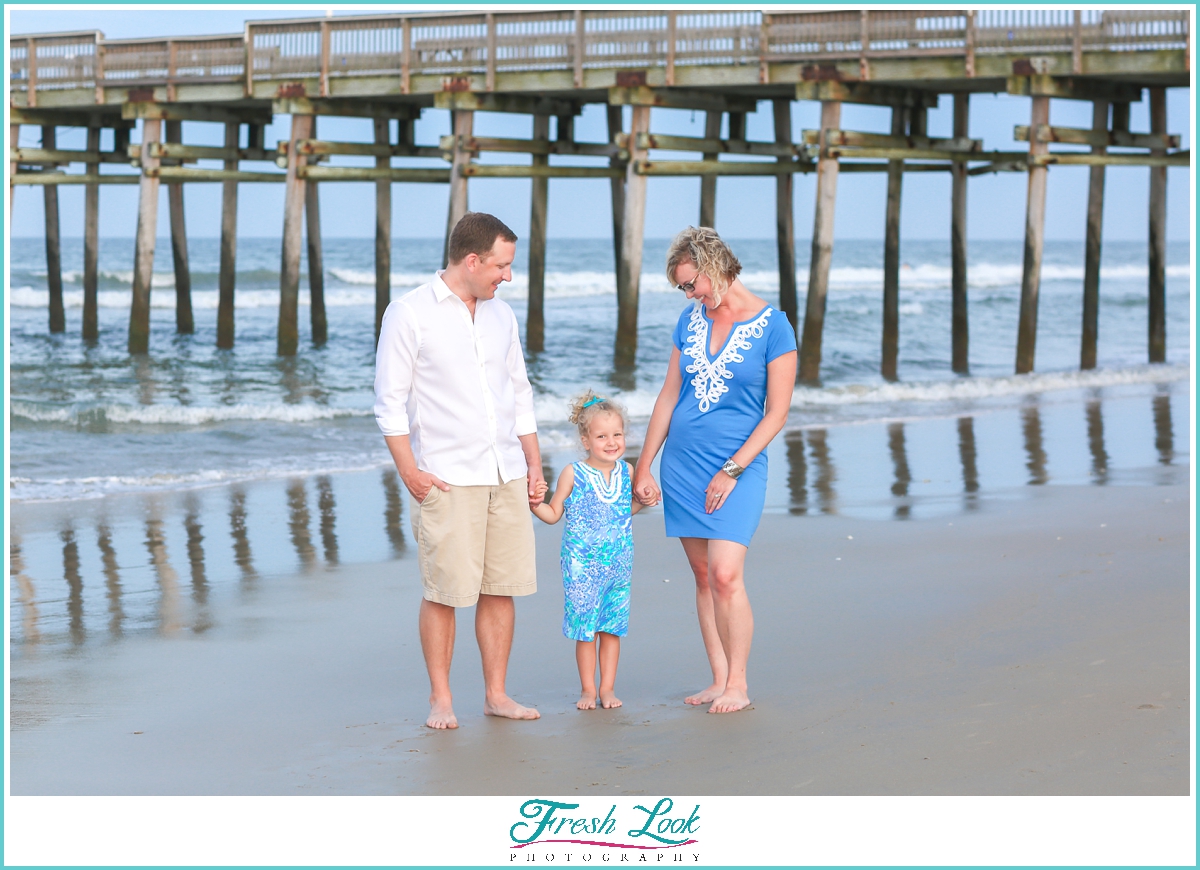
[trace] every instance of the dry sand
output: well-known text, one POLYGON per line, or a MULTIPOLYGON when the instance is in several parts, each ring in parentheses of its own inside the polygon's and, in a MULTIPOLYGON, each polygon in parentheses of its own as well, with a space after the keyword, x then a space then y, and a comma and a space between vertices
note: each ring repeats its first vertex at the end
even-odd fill
POLYGON ((1012 794, 1185 795, 1190 787, 1189 489, 1178 486, 1025 487, 984 501, 975 513, 906 522, 766 515, 748 559, 748 584, 757 622, 751 669, 752 710, 722 717, 682 705, 683 696, 707 683, 690 582, 678 542, 664 538, 660 514, 635 519, 637 553, 631 632, 625 642, 617 686, 624 708, 579 712, 572 643, 562 637, 557 528, 538 527, 540 593, 520 602, 509 684, 512 696, 541 710, 540 722, 514 722, 484 718, 472 610, 462 611, 453 675, 460 730, 438 734, 423 728, 428 687, 415 628, 419 587, 414 559, 266 578, 207 634, 137 637, 71 654, 13 656, 11 786, 12 794, 551 794, 843 795, 1012 794))

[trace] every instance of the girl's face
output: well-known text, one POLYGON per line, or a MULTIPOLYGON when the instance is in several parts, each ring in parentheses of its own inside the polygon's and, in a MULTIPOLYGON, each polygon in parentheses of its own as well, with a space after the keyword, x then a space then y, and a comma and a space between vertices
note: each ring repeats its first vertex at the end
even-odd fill
POLYGON ((625 451, 624 422, 619 414, 608 412, 599 414, 592 418, 587 435, 581 439, 585 448, 591 457, 602 462, 614 462, 622 457, 625 451))

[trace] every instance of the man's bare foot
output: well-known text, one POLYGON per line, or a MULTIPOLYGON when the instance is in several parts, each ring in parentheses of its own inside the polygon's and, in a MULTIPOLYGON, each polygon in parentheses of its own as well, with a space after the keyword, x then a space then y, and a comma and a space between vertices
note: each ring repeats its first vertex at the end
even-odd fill
POLYGON ((595 693, 590 691, 584 690, 576 704, 578 710, 588 710, 595 709, 597 699, 595 693))
POLYGON ((427 727, 438 730, 455 729, 459 727, 456 717, 449 703, 440 703, 432 702, 431 707, 431 712, 425 723, 427 727))
POLYGON ((620 707, 622 706, 622 702, 610 691, 606 692, 601 690, 600 697, 601 704, 604 709, 610 709, 620 707))
POLYGON ((689 705, 697 706, 706 704, 710 704, 721 695, 724 690, 724 685, 714 683, 704 690, 686 698, 685 703, 689 705))
POLYGON ((484 711, 485 715, 520 720, 534 720, 540 718, 540 713, 536 709, 522 706, 505 695, 495 701, 485 700, 485 706, 484 711))
POLYGON ((726 713, 739 711, 749 706, 751 702, 744 690, 727 690, 715 699, 707 712, 712 713, 726 713))

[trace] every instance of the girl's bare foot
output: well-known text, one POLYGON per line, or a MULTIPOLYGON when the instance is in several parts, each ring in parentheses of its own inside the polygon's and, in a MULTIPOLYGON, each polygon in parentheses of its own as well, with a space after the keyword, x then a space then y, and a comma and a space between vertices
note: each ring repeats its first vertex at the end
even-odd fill
POLYGON ((685 704, 696 706, 710 704, 720 696, 724 690, 724 685, 715 683, 707 688, 685 699, 685 704))
POLYGON ((734 712, 744 709, 750 705, 750 699, 745 691, 728 689, 715 699, 707 712, 712 713, 725 713, 734 712))
POLYGON ((610 691, 602 691, 600 693, 600 698, 601 704, 604 709, 610 709, 622 706, 622 702, 610 691))
POLYGON ((584 690, 576 704, 578 710, 590 710, 596 708, 596 697, 595 693, 584 690))

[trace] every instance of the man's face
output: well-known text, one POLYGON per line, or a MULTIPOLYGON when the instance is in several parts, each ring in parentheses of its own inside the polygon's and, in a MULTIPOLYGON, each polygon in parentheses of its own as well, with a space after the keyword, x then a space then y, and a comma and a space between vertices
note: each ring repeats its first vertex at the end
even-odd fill
POLYGON ((470 293, 478 300, 493 299, 500 284, 512 280, 511 266, 515 256, 516 244, 497 238, 490 252, 482 256, 470 253, 466 259, 467 272, 470 276, 470 293))

